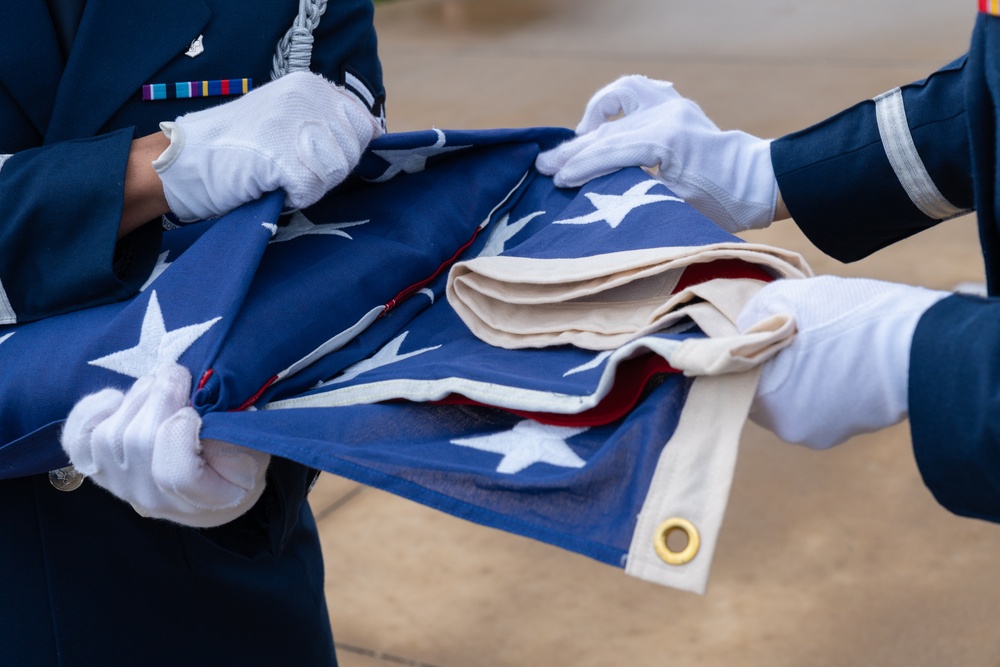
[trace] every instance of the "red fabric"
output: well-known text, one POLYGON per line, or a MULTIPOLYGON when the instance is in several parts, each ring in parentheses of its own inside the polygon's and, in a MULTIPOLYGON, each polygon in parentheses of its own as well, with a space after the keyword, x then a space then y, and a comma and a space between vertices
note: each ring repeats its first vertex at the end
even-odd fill
MULTIPOLYGON (((577 414, 566 414, 512 410, 506 411, 547 424, 561 426, 588 427, 608 424, 626 415, 639 401, 649 381, 658 374, 679 372, 658 355, 649 354, 626 361, 619 365, 612 390, 596 407, 577 414)), ((435 403, 442 404, 484 405, 460 395, 455 394, 435 403)))

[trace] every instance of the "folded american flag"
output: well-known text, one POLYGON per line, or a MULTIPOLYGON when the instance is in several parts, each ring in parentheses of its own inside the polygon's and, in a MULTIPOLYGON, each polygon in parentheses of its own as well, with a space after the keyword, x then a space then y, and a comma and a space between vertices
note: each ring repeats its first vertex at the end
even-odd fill
POLYGON ((133 300, 0 329, 0 479, 41 472, 67 465, 56 436, 61 423, 79 397, 109 385, 125 389, 160 363, 179 361, 193 372, 192 403, 203 416, 202 434, 297 460, 480 523, 562 546, 660 583, 702 592, 728 495, 737 440, 757 378, 751 367, 788 334, 738 337, 727 316, 753 284, 809 272, 794 255, 743 243, 705 219, 641 169, 622 170, 576 190, 560 190, 532 168, 536 153, 571 136, 565 129, 537 128, 524 130, 430 131, 385 136, 374 142, 351 179, 310 209, 280 217, 281 194, 250 204, 216 221, 166 232, 157 272, 133 300), (665 544, 672 530, 687 534, 686 549, 665 544), (707 375, 694 381, 677 370, 707 375))

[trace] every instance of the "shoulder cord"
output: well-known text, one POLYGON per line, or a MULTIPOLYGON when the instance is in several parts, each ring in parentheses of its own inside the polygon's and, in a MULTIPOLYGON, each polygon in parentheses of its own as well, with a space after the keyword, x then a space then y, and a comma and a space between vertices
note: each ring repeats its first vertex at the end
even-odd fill
POLYGON ((296 71, 310 70, 313 41, 313 32, 318 25, 322 16, 327 9, 328 0, 299 0, 299 11, 293 24, 278 43, 272 63, 271 79, 275 80, 286 74, 296 71))

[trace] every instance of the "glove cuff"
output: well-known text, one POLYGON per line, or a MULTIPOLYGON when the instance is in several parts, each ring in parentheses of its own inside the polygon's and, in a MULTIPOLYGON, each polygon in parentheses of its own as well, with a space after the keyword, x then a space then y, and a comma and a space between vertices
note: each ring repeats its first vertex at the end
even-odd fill
POLYGON ((198 214, 185 204, 183 198, 176 194, 177 186, 175 176, 180 176, 168 170, 176 163, 185 145, 186 134, 183 128, 176 122, 169 121, 160 123, 159 127, 170 142, 167 148, 151 164, 160 178, 166 201, 171 210, 170 222, 183 226, 184 224, 198 221, 207 217, 198 214))
POLYGON ((737 196, 745 205, 741 207, 744 217, 740 222, 743 229, 762 229, 767 227, 773 222, 776 208, 778 187, 771 159, 770 150, 772 139, 755 139, 747 142, 746 147, 749 164, 745 172, 747 176, 743 192, 737 191, 737 196))
POLYGON ((182 128, 175 122, 169 121, 159 123, 160 130, 170 142, 168 146, 152 163, 154 170, 159 174, 161 174, 172 165, 180 154, 185 142, 185 134, 182 128))

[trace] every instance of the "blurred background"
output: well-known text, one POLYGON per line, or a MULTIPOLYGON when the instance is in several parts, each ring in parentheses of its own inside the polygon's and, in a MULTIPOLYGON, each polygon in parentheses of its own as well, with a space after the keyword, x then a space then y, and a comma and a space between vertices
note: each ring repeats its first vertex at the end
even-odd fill
MULTIPOLYGON (((995 628, 1000 599, 1000 526, 954 517, 938 506, 922 483, 912 456, 906 423, 820 453, 789 445, 751 424, 745 429, 732 493, 706 596, 698 596, 631 579, 621 571, 545 545, 462 521, 326 474, 310 498, 322 531, 327 569, 326 590, 341 663, 346 667, 671 666, 1000 665, 1000 635, 995 628)), ((675 82, 679 92, 697 101, 720 126, 772 138, 805 127, 857 102, 924 76, 965 52, 977 9, 973 0, 839 0, 825 3, 719 0, 382 0, 376 10, 392 131, 549 125, 575 127, 591 93, 622 74, 638 73, 675 82)), ((984 279, 973 217, 955 219, 854 265, 843 266, 813 249, 789 221, 744 237, 802 252, 817 272, 874 277, 944 289, 984 279)))

